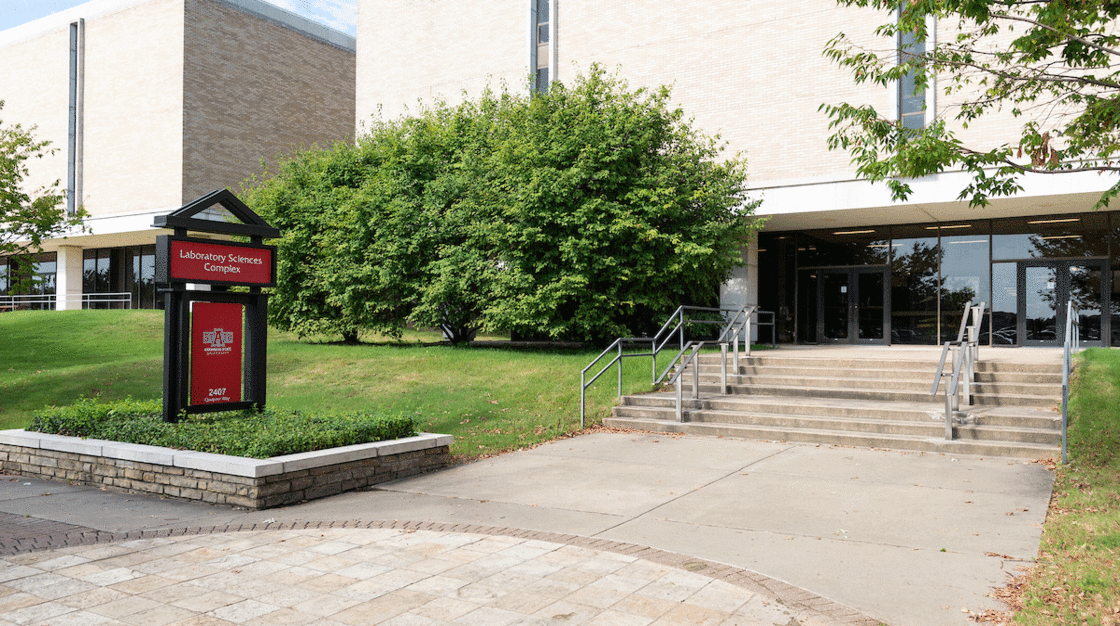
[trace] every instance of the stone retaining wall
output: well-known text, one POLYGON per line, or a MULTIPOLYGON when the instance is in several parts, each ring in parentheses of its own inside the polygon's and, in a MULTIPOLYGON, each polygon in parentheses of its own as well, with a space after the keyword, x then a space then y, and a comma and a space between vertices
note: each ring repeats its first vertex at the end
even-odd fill
POLYGON ((256 509, 270 508, 329 496, 441 468, 448 464, 452 436, 425 433, 415 437, 263 459, 254 459, 39 433, 20 430, 0 431, 0 470, 26 476, 96 486, 119 491, 148 494, 256 509))

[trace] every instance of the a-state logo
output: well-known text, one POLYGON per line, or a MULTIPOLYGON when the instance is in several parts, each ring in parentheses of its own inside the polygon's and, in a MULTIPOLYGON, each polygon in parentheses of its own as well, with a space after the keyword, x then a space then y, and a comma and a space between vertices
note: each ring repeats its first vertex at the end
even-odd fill
POLYGON ((217 349, 225 348, 234 341, 234 333, 225 331, 221 328, 215 328, 214 330, 202 333, 203 338, 203 342, 212 348, 217 349))

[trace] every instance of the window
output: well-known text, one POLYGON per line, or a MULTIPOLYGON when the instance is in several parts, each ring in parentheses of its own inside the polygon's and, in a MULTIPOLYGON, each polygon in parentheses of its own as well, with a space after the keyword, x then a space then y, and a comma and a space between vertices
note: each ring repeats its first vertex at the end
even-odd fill
POLYGON ((530 0, 533 19, 533 24, 530 66, 535 69, 533 91, 540 93, 546 92, 550 79, 550 7, 551 0, 530 0))
POLYGON ((161 303, 157 300, 154 281, 155 263, 155 245, 116 248, 88 249, 83 251, 83 293, 95 296, 86 298, 84 308, 124 308, 126 304, 121 299, 125 293, 130 294, 131 308, 158 308, 161 303), (106 294, 106 297, 97 297, 93 294, 106 294))
MULTIPOLYGON (((926 97, 925 89, 918 86, 917 81, 917 72, 911 70, 898 81, 898 106, 899 120, 903 127, 916 130, 924 127, 925 123, 926 97)), ((926 54, 926 39, 919 39, 915 32, 900 32, 898 36, 898 56, 900 65, 926 54)))

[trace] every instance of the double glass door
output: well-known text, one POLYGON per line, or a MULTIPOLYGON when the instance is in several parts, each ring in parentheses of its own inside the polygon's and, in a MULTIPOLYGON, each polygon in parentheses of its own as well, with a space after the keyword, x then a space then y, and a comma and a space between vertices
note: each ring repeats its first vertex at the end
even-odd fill
POLYGON ((887 285, 887 269, 883 267, 855 267, 851 268, 831 268, 819 270, 818 295, 817 335, 822 342, 839 343, 877 343, 886 344, 890 335, 889 328, 887 285))
POLYGON ((1018 333, 1024 346, 1060 346, 1064 341, 1067 302, 1072 300, 1078 310, 1081 342, 1091 345, 1102 345, 1107 320, 1104 313, 1108 306, 1108 261, 1100 260, 1060 260, 1019 261, 1017 269, 1018 315, 1018 333))

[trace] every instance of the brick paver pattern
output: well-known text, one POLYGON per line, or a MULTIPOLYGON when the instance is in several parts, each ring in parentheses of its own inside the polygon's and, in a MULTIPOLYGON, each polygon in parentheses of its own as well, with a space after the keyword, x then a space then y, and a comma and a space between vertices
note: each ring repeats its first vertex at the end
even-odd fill
POLYGON ((0 626, 11 624, 172 626, 283 625, 337 626, 469 624, 483 626, 566 624, 703 624, 734 626, 785 624, 866 624, 877 623, 840 605, 812 597, 814 606, 796 594, 803 591, 742 569, 635 545, 567 535, 488 527, 416 522, 334 522, 215 527, 112 534, 83 530, 45 536, 0 544, 5 556, 0 559, 0 626))

